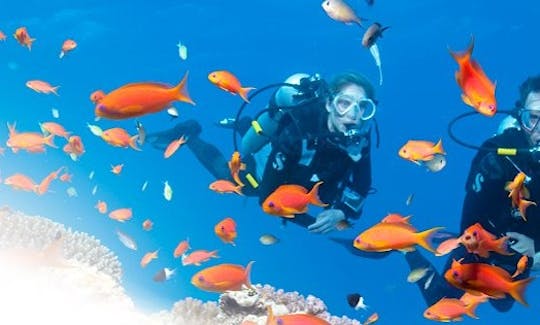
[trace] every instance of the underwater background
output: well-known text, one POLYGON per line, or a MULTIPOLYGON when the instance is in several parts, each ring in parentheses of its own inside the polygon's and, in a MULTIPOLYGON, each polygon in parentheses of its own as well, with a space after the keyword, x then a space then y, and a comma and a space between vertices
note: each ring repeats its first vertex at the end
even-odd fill
MULTIPOLYGON (((190 284, 191 276, 202 267, 184 266, 171 255, 178 242, 188 237, 192 248, 218 249, 220 258, 206 262, 205 267, 225 262, 244 265, 253 260, 252 281, 324 299, 330 313, 364 321, 374 310, 380 316, 379 324, 428 324, 422 315, 426 306, 416 286, 405 281, 410 270, 400 252, 375 260, 358 257, 328 239, 332 237, 352 238, 392 211, 411 216, 416 227, 426 229, 440 225, 451 231, 458 232, 465 181, 474 152, 451 141, 446 128, 454 116, 473 110, 462 102, 454 76, 457 66, 447 49, 464 50, 474 34, 475 46, 473 55, 496 85, 499 109, 510 109, 517 98, 517 87, 526 77, 540 72, 537 22, 540 6, 537 1, 440 0, 391 1, 381 0, 369 7, 364 1, 347 1, 368 24, 376 21, 389 28, 378 42, 384 76, 384 85, 378 86, 378 71, 368 50, 360 45, 363 29, 331 20, 321 8, 321 1, 216 1, 54 1, 2 1, 0 28, 8 38, 0 44, 0 147, 4 147, 9 134, 5 123, 17 122, 17 130, 39 131, 38 122, 55 121, 82 138, 87 152, 75 163, 61 150, 65 140, 56 138, 59 149, 48 148, 46 154, 13 153, 8 149, 0 159, 1 178, 20 172, 39 180, 63 165, 74 175, 71 183, 53 182, 49 193, 39 196, 0 185, 0 203, 32 215, 41 215, 77 230, 92 234, 118 255, 124 271, 122 283, 139 309, 149 312, 170 308, 174 302, 187 297, 216 301, 218 294, 203 292, 190 284), (88 96, 98 88, 107 92, 129 82, 152 81, 176 84, 188 70, 188 90, 196 106, 176 102, 179 117, 173 120, 165 111, 139 118, 148 132, 162 131, 188 119, 197 119, 203 126, 201 137, 219 146, 228 159, 233 150, 231 131, 215 126, 215 122, 236 114, 242 98, 219 90, 207 80, 209 71, 230 70, 247 86, 261 88, 297 72, 318 73, 327 80, 339 72, 351 70, 365 74, 375 85, 379 104, 376 117, 380 130, 380 148, 372 148, 374 194, 368 197, 362 216, 349 230, 316 236, 291 223, 283 227, 279 219, 262 212, 255 198, 217 194, 207 189, 213 178, 185 147, 168 159, 147 143, 141 152, 111 146, 91 133, 86 124, 98 124, 101 128, 122 127, 135 134, 134 119, 94 121, 94 106, 88 96), (448 165, 437 174, 398 158, 397 151, 409 138, 436 141, 441 138, 447 153, 448 165), (225 244, 213 233, 214 225, 228 215, 237 221, 238 236, 235 246, 225 244), (98 200, 106 201, 110 209, 132 207, 134 218, 123 225, 94 209, 98 200), (59 86, 59 96, 39 94, 24 86, 31 79, 42 79, 59 86), (31 51, 19 45, 11 34, 23 25, 36 40, 31 51), (369 311, 356 311, 348 305, 345 296, 356 291, 364 296, 369 311), (117 229, 130 234, 140 247, 135 252, 123 246, 115 235, 117 229), (177 271, 169 281, 157 284, 151 277, 164 266, 177 271), (77 41, 78 47, 61 59, 57 58, 63 41, 69 37, 77 41), (159 249, 159 258, 142 269, 139 264, 143 253, 159 249), (268 232, 279 238, 278 244, 263 246, 258 237, 268 232), (168 181, 174 192, 171 202, 163 199, 163 182, 168 181), (187 45, 188 55, 185 61, 179 57, 177 42, 187 45), (140 224, 149 217, 154 223, 152 231, 144 231, 140 224), (111 165, 125 164, 120 176, 110 172, 111 165), (69 197, 65 190, 72 185, 79 196, 69 197), (60 112, 58 120, 51 116, 52 107, 60 112), (405 205, 408 195, 415 194, 411 205, 405 205), (140 191, 145 180, 149 187, 140 191)), ((487 303, 477 309, 478 321, 465 317, 464 323, 499 324, 515 323, 530 324, 540 310, 540 283, 534 280, 525 294, 530 307, 515 304, 510 312, 500 314, 487 303)), ((465 141, 477 145, 496 132, 502 113, 491 119, 475 116, 461 122, 455 132, 465 141)), ((267 104, 271 91, 259 95, 245 110, 252 117, 267 104)), ((428 255, 440 270, 447 258, 428 255)))

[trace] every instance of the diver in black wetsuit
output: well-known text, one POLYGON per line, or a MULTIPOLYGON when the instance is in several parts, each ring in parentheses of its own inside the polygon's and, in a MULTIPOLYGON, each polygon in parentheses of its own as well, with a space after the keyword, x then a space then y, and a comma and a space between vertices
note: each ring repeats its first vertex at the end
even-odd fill
MULTIPOLYGON (((260 204, 281 184, 298 184, 310 190, 319 180, 324 182, 319 189, 319 198, 330 205, 315 218, 307 214, 299 215, 289 220, 305 227, 314 232, 326 233, 334 229, 341 222, 350 218, 357 219, 361 214, 364 201, 371 188, 371 141, 370 136, 376 110, 373 87, 365 77, 354 73, 345 73, 335 77, 328 86, 323 81, 305 74, 295 74, 287 79, 286 83, 311 87, 315 82, 321 89, 304 93, 301 87, 282 86, 273 95, 267 111, 258 118, 257 122, 263 130, 257 133, 250 118, 244 118, 233 122, 234 126, 243 137, 240 153, 248 168, 240 175, 245 186, 242 190, 245 195, 259 197, 260 204)), ((231 179, 226 157, 214 146, 199 138, 201 127, 198 122, 191 120, 179 124, 171 129, 146 136, 154 147, 162 149, 172 140, 184 135, 189 138, 187 145, 204 167, 217 179, 231 179)))
MULTIPOLYGON (((518 260, 524 255, 528 256, 527 270, 516 279, 521 279, 529 276, 531 270, 540 269, 540 207, 532 205, 526 209, 527 222, 523 220, 517 208, 513 208, 508 193, 505 189, 505 184, 513 179, 519 171, 523 171, 531 179, 526 184, 531 196, 529 200, 540 203, 540 122, 540 75, 526 79, 520 87, 520 96, 512 115, 507 121, 511 121, 501 133, 485 141, 473 160, 466 184, 466 195, 462 211, 462 218, 460 227, 461 233, 470 226, 478 222, 488 231, 497 236, 508 235, 510 247, 516 254, 507 256, 492 253, 488 259, 467 253, 462 246, 452 252, 446 267, 442 273, 449 268, 453 259, 464 258, 463 263, 476 262, 492 263, 507 270, 511 275, 514 271, 518 260), (505 157, 497 154, 496 148, 525 148, 517 156, 505 157)), ((459 298, 464 292, 450 285, 440 274, 436 270, 430 286, 425 286, 428 276, 420 280, 418 285, 427 304, 432 305, 442 298, 459 298)), ((406 253, 406 259, 411 269, 432 265, 417 251, 406 253)), ((493 306, 500 311, 509 311, 515 300, 508 295, 505 299, 489 299, 493 306)))

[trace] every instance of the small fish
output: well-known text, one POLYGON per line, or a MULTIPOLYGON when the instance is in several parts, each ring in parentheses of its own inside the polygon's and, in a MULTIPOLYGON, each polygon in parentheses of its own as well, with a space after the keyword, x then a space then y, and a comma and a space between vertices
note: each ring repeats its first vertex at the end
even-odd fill
POLYGON ((181 256, 186 253, 186 251, 190 249, 189 243, 189 239, 188 239, 181 241, 176 247, 173 253, 174 258, 177 258, 181 256))
POLYGON ((419 267, 421 268, 416 268, 412 270, 411 271, 407 277, 407 282, 412 283, 414 283, 425 277, 427 274, 431 269, 430 267, 419 267))
POLYGON ((160 250, 158 250, 151 252, 147 252, 142 258, 140 262, 140 266, 143 268, 144 268, 153 260, 158 258, 158 251, 160 250))
POLYGON ((429 287, 430 286, 435 274, 435 272, 432 272, 432 273, 428 278, 424 284, 424 290, 427 290, 429 287))
POLYGON ((77 47, 77 43, 73 40, 72 39, 68 39, 63 42, 63 43, 59 57, 61 60, 65 55, 65 54, 73 50, 77 47))
POLYGON ((517 263, 516 267, 516 271, 514 273, 511 277, 514 278, 523 273, 525 270, 527 266, 528 262, 528 257, 527 255, 523 255, 519 260, 517 263))
POLYGON ((165 181, 164 184, 163 194, 164 198, 168 201, 172 201, 173 191, 171 187, 168 182, 169 181, 165 181))
POLYGON ((171 118, 172 119, 178 118, 179 114, 176 108, 175 107, 171 107, 167 109, 167 113, 171 118))
POLYGON ((308 209, 308 204, 324 207, 328 205, 328 204, 321 202, 318 196, 318 191, 319 187, 323 182, 319 180, 308 193, 307 189, 299 185, 291 184, 281 185, 268 196, 264 201, 262 205, 263 211, 268 214, 285 217, 286 218, 294 218, 294 214, 299 214, 306 213, 308 209))
POLYGON ((438 172, 442 170, 446 165, 447 159, 446 161, 446 156, 443 154, 434 154, 432 159, 427 161, 423 161, 422 163, 429 171, 434 172, 438 172))
POLYGON ((98 185, 94 185, 93 189, 92 187, 92 193, 91 191, 92 195, 95 195, 97 191, 98 185))
POLYGON ((117 165, 111 165, 111 172, 117 175, 118 175, 122 172, 124 164, 119 164, 117 165))
POLYGON ((171 141, 166 148, 164 152, 163 157, 166 159, 172 156, 181 146, 187 142, 188 138, 183 135, 179 138, 171 141))
POLYGON ((250 261, 245 268, 241 265, 229 264, 220 264, 206 268, 198 272, 192 277, 191 282, 194 286, 204 291, 222 293, 229 291, 239 291, 245 286, 253 290, 250 279, 251 269, 254 261, 250 261))
POLYGON ((26 27, 19 27, 21 28, 17 28, 14 34, 15 35, 13 35, 20 45, 25 46, 29 49, 30 52, 32 45, 32 44, 36 39, 30 37, 30 36, 27 31, 26 27))
POLYGON ((174 275, 175 271, 175 269, 172 270, 168 268, 163 268, 156 273, 153 278, 153 281, 158 282, 163 282, 168 280, 174 275))
POLYGON ((233 218, 227 217, 219 222, 215 225, 214 230, 215 234, 225 243, 229 243, 235 246, 234 240, 235 240, 237 236, 236 223, 233 218))
POLYGON ((145 181, 142 186, 141 189, 141 191, 145 191, 148 185, 148 181, 145 181))
POLYGON ((107 212, 107 203, 104 201, 98 200, 97 205, 96 203, 95 207, 98 211, 98 212, 102 214, 106 214, 107 212))
POLYGON ((66 190, 66 194, 67 193, 69 197, 78 197, 78 194, 75 188, 74 187, 70 187, 66 190))
POLYGON ((445 152, 442 144, 442 140, 439 140, 436 144, 430 141, 418 140, 408 140, 407 143, 402 146, 397 154, 402 158, 408 160, 415 163, 419 165, 424 161, 428 161, 433 159, 436 154, 445 154, 445 152))
POLYGON ((249 103, 248 96, 249 91, 256 88, 250 87, 243 87, 238 79, 235 75, 228 71, 224 70, 210 72, 208 76, 209 81, 216 86, 221 89, 230 93, 234 94, 238 94, 245 102, 249 103))
POLYGON ((186 60, 187 58, 187 47, 184 45, 179 41, 177 45, 178 49, 179 56, 182 60, 186 60))
POLYGON ((354 23, 361 27, 363 27, 361 23, 362 19, 358 16, 350 6, 342 0, 324 0, 321 5, 326 14, 332 19, 349 25, 354 23))
POLYGON ((114 210, 109 213, 109 218, 110 218, 117 221, 122 222, 129 220, 132 218, 132 209, 130 208, 120 208, 115 210, 114 210))
POLYGON ((117 233, 118 238, 124 246, 132 250, 136 251, 137 249, 137 245, 136 243, 131 237, 124 233, 119 230, 116 230, 116 235, 117 233))
POLYGON ((149 231, 153 228, 153 222, 149 219, 145 219, 147 220, 143 221, 142 226, 144 230, 149 231))
POLYGON ((377 320, 378 322, 379 317, 378 313, 375 312, 367 318, 367 320, 361 325, 367 325, 375 323, 377 320))
POLYGON ((88 178, 91 180, 92 179, 93 179, 95 172, 92 170, 89 174, 88 178))
POLYGON ((259 237, 259 239, 260 243, 264 245, 272 245, 280 241, 279 240, 279 239, 273 235, 271 234, 264 234, 259 237))
POLYGON ((145 129, 143 125, 140 121, 137 120, 135 123, 136 125, 136 129, 138 133, 138 136, 137 141, 140 146, 144 145, 146 137, 146 133, 145 129))
POLYGON ((43 93, 46 94, 53 93, 58 96, 57 90, 60 86, 52 86, 47 82, 40 80, 31 80, 26 82, 26 86, 31 89, 39 93, 43 93))
POLYGON ((366 31, 363 36, 362 41, 362 45, 367 48, 372 47, 370 46, 374 45, 378 38, 382 38, 382 33, 389 28, 391 28, 389 26, 383 27, 380 23, 376 22, 374 22, 366 31))
POLYGON ((55 108, 52 108, 51 111, 53 118, 57 118, 58 119, 60 115, 59 114, 59 110, 55 108))
POLYGON ((99 126, 95 125, 94 125, 87 123, 87 126, 90 130, 95 136, 101 137, 103 133, 103 131, 99 126))
POLYGON ((405 202, 407 206, 410 206, 412 202, 414 197, 414 193, 411 193, 407 198, 406 202, 405 202))
POLYGON ((369 307, 364 303, 364 297, 357 293, 352 293, 354 294, 348 294, 347 297, 347 301, 350 307, 354 308, 356 310, 362 309, 365 310, 369 307))

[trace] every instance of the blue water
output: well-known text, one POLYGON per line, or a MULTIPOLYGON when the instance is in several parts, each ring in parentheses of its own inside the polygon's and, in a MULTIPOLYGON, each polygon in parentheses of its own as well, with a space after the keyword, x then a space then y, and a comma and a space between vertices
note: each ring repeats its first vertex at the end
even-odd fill
MULTIPOLYGON (((212 122, 235 114, 242 100, 218 89, 207 81, 209 71, 224 69, 234 72, 246 86, 260 87, 281 81, 294 72, 318 73, 327 78, 346 69, 364 73, 376 84, 379 74, 368 51, 360 45, 361 30, 332 20, 321 10, 320 1, 115 1, 25 1, 24 11, 18 1, 4 1, 0 13, 0 28, 9 38, 0 44, 0 137, 3 147, 7 136, 6 122, 16 121, 19 131, 39 131, 37 122, 52 121, 51 107, 60 110, 60 123, 83 139, 87 152, 75 163, 59 149, 48 149, 46 154, 6 153, 0 160, 2 178, 20 171, 38 180, 60 166, 68 166, 79 197, 68 198, 65 183, 53 182, 50 193, 39 197, 32 193, 16 192, 3 184, 0 188, 0 202, 30 214, 38 214, 94 235, 119 256, 124 268, 123 283, 139 308, 150 312, 170 308, 173 302, 189 296, 214 301, 219 295, 202 292, 189 283, 198 267, 182 267, 171 255, 179 241, 188 237, 194 248, 218 249, 220 257, 206 265, 228 262, 244 265, 255 259, 251 281, 324 298, 332 314, 363 320, 370 314, 351 310, 344 297, 350 292, 362 292, 371 311, 378 311, 381 324, 428 324, 422 316, 425 305, 416 287, 406 282, 408 268, 400 252, 380 260, 367 260, 351 255, 322 235, 314 235, 294 225, 283 227, 278 219, 262 213, 255 199, 213 193, 206 188, 213 179, 197 162, 187 148, 180 149, 171 159, 164 160, 161 153, 147 145, 142 152, 112 147, 90 133, 85 123, 99 124, 103 129, 118 126, 134 132, 134 120, 94 122, 93 104, 89 100, 90 93, 98 88, 108 92, 126 83, 138 81, 157 81, 176 84, 189 69, 188 89, 197 106, 177 102, 180 120, 195 118, 204 126, 203 137, 219 145, 227 157, 232 153, 231 133, 215 127, 212 122), (235 247, 224 244, 213 234, 213 224, 230 215, 237 221, 239 234, 235 247), (93 209, 98 199, 106 201, 110 208, 133 207, 134 218, 122 225, 93 209), (25 87, 26 80, 41 79, 60 86, 59 96, 38 94, 25 87), (24 25, 36 40, 31 52, 17 44, 11 34, 24 25), (134 253, 121 245, 114 232, 117 228, 134 236, 140 248, 134 253), (177 275, 167 283, 153 283, 152 276, 162 267, 177 268, 177 275), (59 61, 60 46, 67 37, 77 40, 78 48, 59 61), (138 264, 144 252, 160 249, 159 258, 143 270, 138 264), (257 239, 262 233, 272 233, 282 240, 276 246, 262 246, 257 239), (172 202, 165 201, 161 193, 166 179, 175 191, 172 202), (178 40, 188 46, 188 60, 182 61, 178 55, 178 40), (153 231, 143 232, 141 224, 147 217, 155 222, 153 231), (109 172, 111 164, 126 164, 119 177, 109 172), (145 192, 139 191, 145 179, 150 182, 145 192), (99 185, 95 197, 90 193, 94 185, 99 185), (95 178, 88 180, 89 172, 95 171, 95 178)), ((509 108, 516 101, 518 84, 529 75, 537 74, 540 47, 536 41, 538 1, 429 1, 376 1, 374 8, 361 1, 348 1, 362 17, 391 26, 379 42, 385 78, 384 85, 375 89, 380 103, 377 118, 381 133, 381 147, 373 150, 373 184, 379 191, 368 199, 362 218, 353 228, 337 235, 352 238, 390 212, 414 215, 412 221, 419 229, 442 225, 455 232, 458 228, 467 172, 474 152, 453 142, 446 133, 447 124, 455 115, 472 110, 463 104, 453 75, 457 66, 446 49, 465 50, 472 33, 476 40, 474 54, 492 80, 497 80, 497 97, 500 108, 509 108), (397 150, 409 139, 437 140, 441 137, 448 156, 448 166, 436 175, 397 157, 397 150), (411 207, 404 204, 410 193, 415 195, 411 207)), ((528 289, 529 309, 518 304, 508 313, 498 313, 487 303, 477 310, 483 324, 530 323, 540 309, 539 282, 535 280, 528 289)), ((460 135, 476 145, 495 132, 500 115, 493 119, 472 118, 459 128, 460 135)), ((161 130, 175 125, 164 112, 139 118, 149 131, 161 130)), ((247 108, 254 113, 268 100, 262 96, 247 108)), ((430 257, 440 268, 443 258, 430 257)), ((64 139, 54 140, 61 147, 64 139)))

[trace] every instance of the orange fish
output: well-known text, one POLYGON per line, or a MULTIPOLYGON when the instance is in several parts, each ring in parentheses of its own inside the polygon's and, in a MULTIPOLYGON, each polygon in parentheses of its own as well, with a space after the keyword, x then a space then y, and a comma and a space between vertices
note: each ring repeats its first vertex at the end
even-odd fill
POLYGON ((129 134, 125 129, 118 127, 114 127, 116 128, 112 128, 102 131, 100 136, 104 141, 113 146, 126 148, 129 146, 134 149, 140 151, 142 150, 137 146, 137 140, 139 136, 138 134, 131 136, 129 134))
POLYGON ((4 41, 6 40, 6 36, 1 30, 0 32, 0 41, 4 41))
POLYGON ((140 262, 140 266, 143 268, 144 268, 153 260, 158 258, 158 250, 155 251, 146 253, 142 258, 140 262))
POLYGON ((31 80, 26 82, 26 86, 31 89, 39 93, 41 93, 48 94, 53 93, 58 96, 57 89, 60 87, 58 86, 53 87, 47 82, 40 80, 31 80))
POLYGON ((17 173, 4 179, 4 184, 7 185, 11 186, 13 189, 26 191, 33 192, 35 191, 38 185, 29 177, 23 174, 17 173))
POLYGON ((523 255, 519 260, 517 263, 516 267, 516 271, 514 273, 511 277, 514 278, 518 276, 524 272, 528 264, 528 257, 527 255, 523 255))
POLYGON ((187 88, 187 78, 188 74, 187 71, 181 82, 175 87, 159 83, 148 82, 134 83, 128 84, 110 92, 100 99, 95 108, 95 115, 98 117, 103 117, 111 119, 123 119, 135 117, 158 112, 171 106, 172 102, 177 101, 181 101, 195 105, 188 93, 187 88))
POLYGON ((458 247, 461 243, 461 239, 459 238, 449 238, 444 241, 437 247, 435 255, 438 256, 443 256, 449 253, 458 247))
POLYGON ((524 172, 519 172, 514 178, 512 182, 507 182, 505 186, 505 190, 510 192, 508 196, 511 198, 512 207, 517 207, 523 220, 527 222, 526 214, 526 210, 531 204, 536 206, 536 202, 525 200, 531 197, 529 191, 524 184, 526 182, 527 176, 524 172))
POLYGON ((146 219, 142 224, 143 229, 146 231, 150 231, 153 227, 153 223, 150 219, 146 219))
POLYGON ((63 126, 58 123, 54 122, 44 122, 39 124, 41 129, 44 134, 52 134, 56 136, 63 137, 68 141, 69 137, 70 132, 67 132, 63 126))
POLYGON ((476 309, 479 304, 486 301, 488 297, 484 295, 477 296, 473 296, 466 292, 460 299, 452 298, 442 298, 434 304, 427 308, 424 312, 423 316, 427 319, 442 322, 461 321, 463 315, 467 315, 472 318, 479 319, 475 314, 476 309))
POLYGON ((488 258, 490 254, 489 252, 494 252, 503 255, 513 255, 514 253, 508 251, 508 237, 506 236, 497 239, 497 237, 484 229, 480 223, 476 223, 466 229, 460 237, 460 241, 465 247, 469 253, 476 254, 484 258, 488 258))
POLYGON ((331 19, 347 24, 351 24, 353 23, 363 27, 361 23, 361 18, 359 18, 351 7, 346 4, 343 0, 324 0, 321 5, 323 9, 331 19))
POLYGON ((15 153, 22 149, 33 153, 46 151, 44 145, 47 145, 51 147, 56 148, 56 147, 53 141, 55 136, 52 134, 44 137, 42 134, 35 132, 24 132, 18 133, 15 128, 15 124, 11 125, 9 123, 7 124, 9 131, 9 137, 5 144, 15 153))
POLYGON ((174 257, 177 258, 181 256, 190 248, 188 239, 187 239, 180 242, 175 249, 173 253, 174 257))
POLYGON ((209 81, 221 89, 234 94, 238 94, 245 102, 249 103, 247 96, 249 91, 256 88, 250 87, 242 87, 240 82, 236 76, 229 72, 224 70, 210 72, 208 76, 209 81))
POLYGON ((182 255, 182 265, 184 266, 191 265, 200 266, 201 264, 202 263, 207 261, 211 258, 218 258, 217 254, 218 250, 211 251, 201 250, 197 250, 187 255, 182 255))
POLYGON ((231 159, 228 163, 228 165, 231 175, 236 183, 241 186, 245 186, 242 182, 239 177, 239 172, 246 169, 246 167, 245 163, 242 163, 240 154, 238 151, 234 151, 231 157, 231 159))
POLYGON ((409 220, 411 217, 410 215, 405 217, 397 213, 389 213, 388 215, 384 217, 381 221, 381 223, 402 223, 409 224, 409 220))
POLYGON ((406 144, 401 147, 398 153, 401 158, 405 159, 420 165, 420 161, 428 161, 433 159, 435 154, 445 154, 442 144, 442 140, 440 140, 435 144, 429 141, 415 140, 409 140, 406 144))
POLYGON ((405 223, 378 223, 363 232, 357 236, 353 243, 354 247, 364 251, 375 252, 382 252, 394 250, 410 251, 413 250, 415 245, 419 245, 432 252, 435 252, 429 241, 432 235, 444 227, 437 227, 421 232, 416 232, 414 228, 410 225, 405 223))
POLYGON ((30 37, 27 31, 26 27, 19 27, 21 28, 17 28, 13 36, 14 36, 17 41, 23 46, 27 46, 30 51, 31 49, 32 44, 36 39, 30 37))
POLYGON ((226 193, 236 193, 240 195, 244 195, 241 191, 242 187, 242 185, 237 185, 228 180, 216 180, 209 185, 209 189, 221 194, 226 193))
POLYGON ((72 39, 68 39, 63 42, 63 43, 59 57, 61 59, 63 58, 65 54, 73 50, 77 47, 77 43, 73 40, 72 39))
POLYGON ((267 315, 266 325, 326 325, 330 325, 330 323, 314 315, 308 314, 288 314, 276 316, 273 313, 272 307, 268 304, 267 309, 268 317, 267 315))
POLYGON ((187 137, 184 137, 183 135, 178 139, 174 140, 169 143, 165 151, 164 152, 164 158, 166 159, 173 155, 181 146, 187 142, 187 137))
POLYGON ((250 276, 252 265, 255 261, 250 261, 245 269, 242 265, 228 264, 221 264, 206 268, 198 272, 192 277, 191 282, 193 285, 202 290, 212 292, 223 293, 227 291, 237 291, 242 290, 243 286, 253 289, 250 282, 250 276))
POLYGON ((109 217, 114 220, 116 220, 120 222, 123 222, 131 219, 132 217, 132 209, 130 208, 121 208, 112 211, 109 213, 109 217))
POLYGON ((467 50, 463 53, 454 52, 449 49, 450 55, 455 59, 459 66, 459 70, 455 74, 455 78, 463 93, 461 97, 464 103, 474 108, 480 113, 491 118, 496 113, 497 109, 497 105, 495 95, 495 86, 488 78, 479 64, 471 58, 474 45, 474 38, 471 37, 471 42, 467 50))
POLYGON ((308 193, 307 189, 299 185, 281 185, 265 199, 262 205, 263 211, 268 214, 280 216, 287 218, 294 218, 294 214, 299 214, 306 213, 308 209, 307 205, 311 204, 323 207, 327 206, 328 204, 321 202, 318 197, 318 188, 323 182, 319 180, 308 193))
POLYGON ((124 164, 119 164, 117 165, 111 165, 111 172, 117 175, 118 175, 122 172, 124 164))
POLYGON ((63 174, 59 176, 60 181, 65 182, 71 182, 72 180, 73 174, 70 174, 66 172, 63 173, 63 174))
POLYGON ((227 217, 215 225, 214 230, 215 233, 223 242, 233 244, 231 245, 235 246, 234 240, 236 239, 237 235, 236 226, 236 222, 231 217, 227 217))
POLYGON ((35 191, 38 195, 42 195, 46 193, 49 187, 52 180, 57 179, 59 174, 64 168, 65 167, 60 167, 59 169, 48 174, 40 183, 37 187, 35 191))
POLYGON ((460 289, 475 295, 482 293, 496 299, 504 298, 508 294, 517 301, 527 306, 527 304, 523 297, 527 285, 535 278, 531 277, 522 280, 514 281, 507 271, 497 266, 483 263, 478 263, 462 264, 458 261, 453 260, 451 267, 445 272, 444 276, 447 281, 454 286, 460 289))
POLYGON ((107 203, 103 201, 99 200, 98 199, 97 205, 96 203, 95 208, 97 208, 98 212, 102 214, 106 214, 107 212, 107 203))
POLYGON ((367 325, 375 323, 377 320, 378 322, 379 317, 378 313, 374 312, 376 313, 371 314, 363 324, 363 325, 367 325))
POLYGON ((70 136, 68 140, 68 143, 63 147, 63 151, 68 154, 69 154, 72 160, 75 161, 85 152, 84 146, 80 137, 78 136, 70 136))

